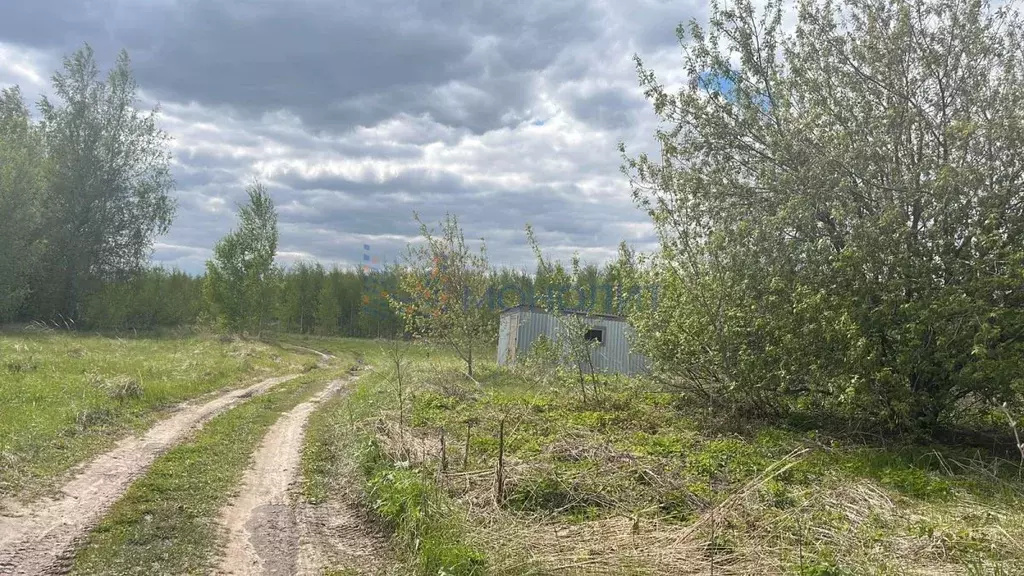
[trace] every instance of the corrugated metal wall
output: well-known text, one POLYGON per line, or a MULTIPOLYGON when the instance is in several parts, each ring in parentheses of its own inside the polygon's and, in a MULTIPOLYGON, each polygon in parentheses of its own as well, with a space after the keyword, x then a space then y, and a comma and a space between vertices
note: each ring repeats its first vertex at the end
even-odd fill
MULTIPOLYGON (((503 365, 513 362, 517 355, 527 353, 535 340, 542 335, 556 342, 558 336, 558 320, 555 316, 539 310, 518 309, 502 313, 500 318, 498 350, 498 364, 503 365), (517 338, 510 333, 518 323, 517 338), (511 343, 515 343, 515 350, 510 349, 511 343)), ((602 327, 605 332, 603 345, 595 347, 591 355, 596 371, 608 373, 620 373, 632 375, 646 371, 648 364, 646 358, 640 355, 630 353, 629 346, 630 326, 624 320, 601 317, 592 317, 589 322, 594 328, 602 327)))

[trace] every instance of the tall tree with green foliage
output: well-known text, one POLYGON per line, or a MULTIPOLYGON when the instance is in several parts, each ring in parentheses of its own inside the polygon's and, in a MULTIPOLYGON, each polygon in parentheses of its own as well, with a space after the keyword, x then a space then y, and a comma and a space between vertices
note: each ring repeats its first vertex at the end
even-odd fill
POLYGON ((316 332, 321 335, 329 336, 338 334, 341 311, 338 274, 330 274, 321 282, 320 290, 316 300, 315 319, 316 332))
POLYGON ((487 307, 490 270, 482 238, 478 251, 468 246, 456 216, 447 214, 438 231, 430 229, 416 216, 424 242, 409 247, 404 270, 400 270, 402 299, 392 297, 392 304, 405 321, 408 332, 417 336, 437 341, 451 348, 466 364, 467 374, 472 378, 474 369, 474 354, 495 338, 496 331, 495 316, 487 307))
POLYGON ((18 87, 0 90, 0 211, 5 221, 0 227, 0 322, 11 320, 20 312, 30 292, 30 282, 43 246, 41 220, 46 198, 45 194, 47 161, 44 145, 39 130, 31 121, 29 112, 18 87))
POLYGON ((739 0, 711 10, 710 26, 680 27, 688 85, 670 90, 638 61, 641 84, 665 126, 657 132, 661 156, 625 157, 637 201, 650 212, 660 234, 661 248, 644 281, 660 284, 660 307, 634 309, 631 317, 658 366, 697 393, 773 413, 795 405, 829 405, 883 416, 896 428, 930 429, 957 407, 975 401, 1014 399, 1024 388, 1024 46, 1018 13, 985 1, 913 0, 806 0, 799 3, 793 28, 785 27, 781 1, 757 11, 749 0, 739 0))
POLYGON ((247 188, 248 203, 239 207, 239 226, 219 241, 214 248, 214 258, 206 263, 205 293, 218 320, 229 330, 262 332, 272 315, 279 272, 274 263, 279 238, 276 209, 267 189, 262 183, 255 182, 247 188))
POLYGON ((122 51, 106 78, 102 80, 92 49, 87 45, 64 60, 63 69, 52 77, 56 101, 44 97, 40 104, 43 132, 49 157, 49 190, 44 221, 47 249, 46 274, 41 276, 35 288, 47 296, 40 304, 38 312, 77 316, 83 296, 100 280, 123 276, 141 269, 148 260, 154 237, 167 231, 174 213, 168 137, 156 124, 156 110, 144 113, 137 108, 136 86, 127 53, 122 51))

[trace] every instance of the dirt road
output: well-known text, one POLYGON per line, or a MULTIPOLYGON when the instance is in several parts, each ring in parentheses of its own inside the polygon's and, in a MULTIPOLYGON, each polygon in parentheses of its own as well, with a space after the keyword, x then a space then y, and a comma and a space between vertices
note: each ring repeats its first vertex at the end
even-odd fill
POLYGON ((320 567, 300 567, 300 537, 308 532, 299 524, 311 519, 291 501, 291 490, 298 484, 305 426, 309 417, 321 402, 334 395, 357 376, 353 375, 346 379, 334 381, 312 399, 297 406, 279 420, 266 435, 240 487, 240 494, 221 512, 221 522, 228 532, 228 542, 217 572, 221 574, 248 575, 289 575, 308 571, 315 573, 320 567))
POLYGON ((56 499, 46 499, 21 508, 14 507, 14 512, 0 517, 0 575, 29 575, 58 573, 73 551, 75 542, 100 520, 106 511, 135 480, 143 474, 158 456, 181 441, 191 432, 219 413, 296 376, 286 376, 266 380, 247 388, 231 391, 205 403, 184 405, 172 416, 158 423, 143 436, 123 439, 114 449, 86 464, 61 490, 62 495, 56 499))

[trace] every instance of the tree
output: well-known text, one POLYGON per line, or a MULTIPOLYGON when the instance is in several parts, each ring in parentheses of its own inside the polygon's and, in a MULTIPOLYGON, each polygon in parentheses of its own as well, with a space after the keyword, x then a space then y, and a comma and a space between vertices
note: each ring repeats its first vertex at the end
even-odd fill
POLYGON ((635 307, 631 315, 648 353, 663 370, 707 396, 773 413, 794 406, 831 405, 883 416, 899 428, 929 429, 965 400, 1012 399, 1022 388, 1024 313, 1024 67, 1020 16, 984 1, 904 0, 801 1, 793 30, 784 29, 781 2, 771 2, 760 15, 747 0, 739 0, 728 9, 713 7, 707 30, 694 23, 678 32, 687 37, 684 61, 690 84, 672 93, 637 60, 641 83, 666 127, 656 133, 662 149, 660 162, 643 155, 625 159, 637 201, 652 214, 662 249, 647 265, 646 282, 659 283, 661 307, 635 307))
POLYGON ((287 273, 283 275, 281 285, 282 292, 280 296, 282 306, 280 319, 287 328, 302 333, 310 333, 314 331, 315 317, 318 306, 318 298, 325 280, 325 271, 319 263, 309 263, 300 261, 290 268, 287 273))
POLYGON ((142 271, 123 281, 108 281, 84 299, 82 316, 78 324, 83 327, 105 329, 151 329, 161 326, 183 326, 197 323, 204 312, 203 279, 177 270, 168 270, 158 267, 142 271))
POLYGON ((167 231, 175 209, 169 193, 173 188, 166 134, 156 126, 156 109, 145 114, 137 109, 136 87, 127 53, 122 51, 105 80, 101 80, 92 49, 87 45, 64 60, 63 70, 52 77, 56 103, 44 97, 40 104, 43 132, 50 161, 49 190, 44 228, 47 234, 47 271, 36 286, 49 295, 42 309, 74 317, 79 314, 80 301, 95 281, 122 276, 142 268, 149 256, 154 237, 167 231))
POLYGON ((239 226, 219 241, 214 248, 214 258, 206 263, 207 274, 205 290, 214 313, 226 328, 237 331, 253 330, 260 334, 268 321, 274 302, 274 294, 279 273, 274 264, 278 241, 277 214, 271 198, 263 183, 255 182, 247 187, 248 203, 239 208, 239 226))
POLYGON ((21 310, 29 293, 30 278, 35 269, 42 246, 41 213, 45 199, 45 179, 47 162, 41 134, 31 121, 28 109, 25 105, 20 90, 16 87, 0 91, 0 212, 5 220, 0 229, 0 323, 14 318, 21 310))
POLYGON ((408 331, 414 335, 438 341, 450 347, 466 364, 467 373, 472 379, 474 364, 474 351, 486 345, 496 334, 494 316, 485 304, 489 286, 489 267, 483 240, 478 251, 471 250, 466 244, 463 232, 455 216, 447 214, 437 235, 416 216, 424 243, 410 246, 406 259, 406 267, 401 276, 401 291, 408 300, 401 300, 392 295, 391 302, 397 312, 403 316, 408 331))
POLYGON ((338 275, 332 273, 324 278, 317 299, 315 314, 315 327, 318 334, 325 335, 336 335, 339 330, 339 319, 341 315, 340 296, 338 286, 338 275))

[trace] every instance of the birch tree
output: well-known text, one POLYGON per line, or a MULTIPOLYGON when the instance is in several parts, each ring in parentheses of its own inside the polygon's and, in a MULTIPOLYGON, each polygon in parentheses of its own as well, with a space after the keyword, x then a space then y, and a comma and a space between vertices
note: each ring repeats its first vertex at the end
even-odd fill
POLYGON ((219 241, 214 248, 214 258, 207 262, 205 292, 218 319, 228 330, 262 332, 270 318, 274 302, 274 295, 280 274, 274 263, 279 238, 276 209, 267 189, 262 183, 255 182, 247 188, 248 202, 239 208, 239 226, 219 241))

